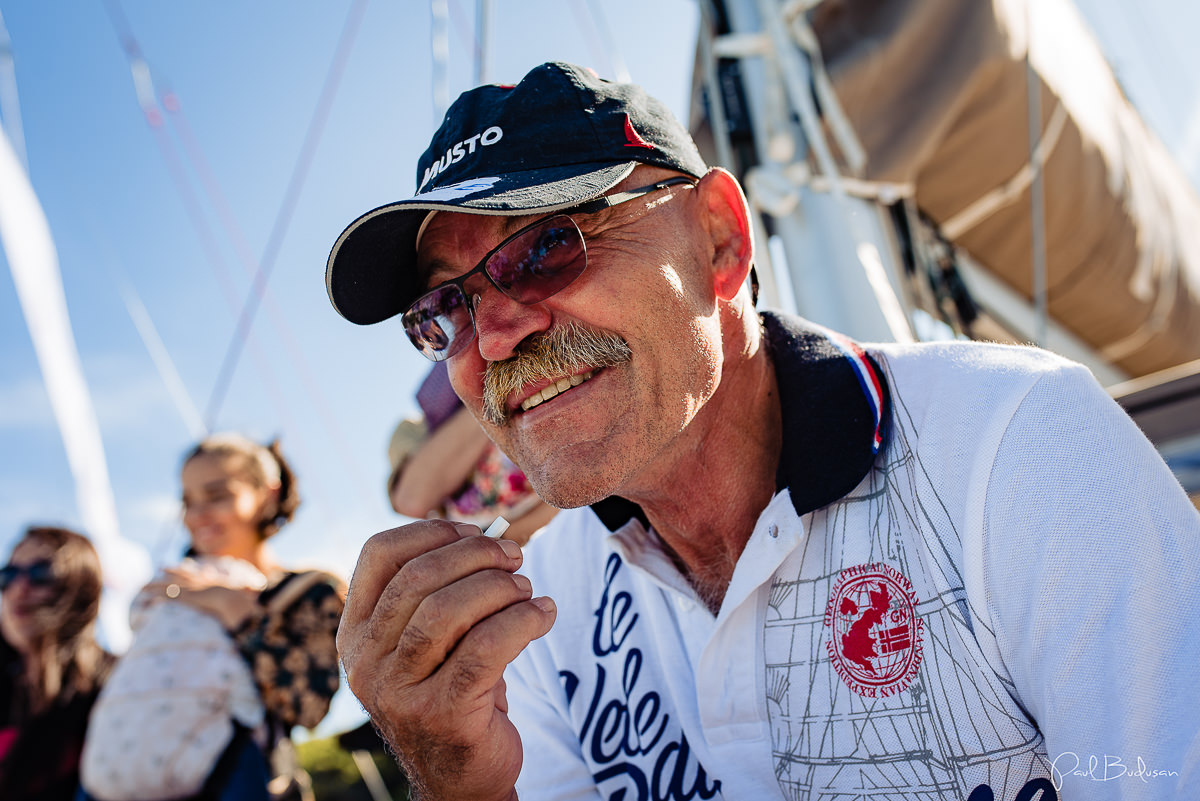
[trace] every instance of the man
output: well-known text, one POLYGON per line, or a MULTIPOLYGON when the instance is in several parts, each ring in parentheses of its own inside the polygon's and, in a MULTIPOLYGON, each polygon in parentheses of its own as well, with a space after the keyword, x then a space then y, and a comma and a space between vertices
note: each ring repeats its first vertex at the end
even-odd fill
POLYGON ((393 748, 421 798, 717 798, 1030 799, 1187 797, 1197 779, 1197 584, 1200 519, 1152 447, 1081 367, 1039 350, 972 344, 863 346, 802 320, 755 310, 745 282, 754 258, 748 209, 736 180, 702 162, 687 134, 656 100, 570 65, 547 63, 514 87, 486 86, 460 96, 419 164, 417 196, 365 214, 343 233, 330 257, 326 281, 336 310, 358 324, 398 315, 418 350, 447 364, 456 393, 546 500, 565 511, 525 550, 480 536, 476 527, 431 520, 375 535, 362 550, 338 639, 349 683, 393 748), (431 320, 449 337, 428 337, 431 320))

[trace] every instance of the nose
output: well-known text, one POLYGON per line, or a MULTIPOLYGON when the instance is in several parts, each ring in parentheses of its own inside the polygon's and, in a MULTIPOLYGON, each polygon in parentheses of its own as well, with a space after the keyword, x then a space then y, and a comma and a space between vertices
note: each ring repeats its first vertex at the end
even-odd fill
POLYGON ((530 305, 524 305, 508 297, 493 286, 479 290, 474 297, 474 315, 478 347, 481 355, 486 361, 498 361, 513 357, 518 345, 530 335, 548 330, 552 321, 552 315, 544 301, 530 305))

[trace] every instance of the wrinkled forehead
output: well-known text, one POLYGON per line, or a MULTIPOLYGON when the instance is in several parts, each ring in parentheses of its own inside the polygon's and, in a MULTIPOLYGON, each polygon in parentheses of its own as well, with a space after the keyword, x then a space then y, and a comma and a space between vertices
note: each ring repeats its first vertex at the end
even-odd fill
POLYGON ((417 265, 418 285, 423 290, 459 276, 473 268, 493 249, 514 232, 546 214, 520 215, 495 215, 440 211, 432 213, 426 220, 417 244, 417 265))

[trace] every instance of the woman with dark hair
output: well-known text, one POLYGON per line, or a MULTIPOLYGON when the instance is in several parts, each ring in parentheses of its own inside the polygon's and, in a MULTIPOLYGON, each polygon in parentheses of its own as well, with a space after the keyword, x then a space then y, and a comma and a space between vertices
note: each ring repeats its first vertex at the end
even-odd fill
POLYGON ((291 753, 288 735, 293 726, 315 727, 325 715, 339 683, 335 636, 344 600, 343 582, 323 571, 290 571, 276 561, 267 543, 293 516, 300 502, 295 477, 275 442, 265 447, 237 434, 211 435, 188 452, 181 469, 184 520, 191 542, 184 562, 163 572, 135 598, 131 619, 136 637, 95 707, 83 760, 84 794, 107 801, 146 801, 159 798, 264 799, 298 791, 294 774, 282 767, 291 753))
POLYGON ((63 528, 31 527, 14 547, 9 561, 0 571, 0 799, 7 801, 65 801, 74 797, 78 781, 79 762, 89 712, 112 663, 112 657, 99 646, 94 635, 102 588, 101 564, 93 545, 82 535, 63 528))

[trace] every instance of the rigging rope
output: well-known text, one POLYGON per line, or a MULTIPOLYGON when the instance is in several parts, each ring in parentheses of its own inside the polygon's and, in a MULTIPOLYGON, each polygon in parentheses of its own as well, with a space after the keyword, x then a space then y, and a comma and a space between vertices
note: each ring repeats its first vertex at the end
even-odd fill
MULTIPOLYGON (((328 432, 343 465, 358 487, 370 486, 360 474, 358 466, 349 449, 347 437, 325 394, 307 362, 297 339, 273 295, 264 288, 261 300, 265 305, 268 316, 308 397, 316 409, 324 431, 328 432)), ((231 208, 194 134, 178 99, 173 93, 163 92, 163 103, 176 130, 192 165, 248 276, 253 279, 258 265, 246 237, 231 208)), ((249 338, 250 345, 260 372, 263 358, 255 339, 249 338)), ((236 314, 237 304, 235 300, 231 306, 236 314)))
POLYGON ((284 236, 290 224, 300 192, 306 179, 318 143, 322 134, 354 41, 365 11, 367 0, 356 0, 349 12, 331 65, 322 88, 314 115, 306 134, 280 209, 270 235, 253 283, 251 292, 247 297, 207 407, 206 419, 211 426, 218 416, 243 347, 277 258, 284 236))
MULTIPOLYGON (((117 0, 105 0, 110 19, 129 60, 137 97, 178 193, 227 304, 239 327, 235 329, 234 342, 249 344, 256 369, 285 430, 300 431, 260 342, 249 337, 255 302, 264 302, 274 328, 322 422, 322 429, 330 434, 336 451, 364 502, 370 505, 365 483, 337 418, 303 356, 297 340, 265 284, 270 272, 265 259, 261 266, 250 251, 250 247, 189 124, 178 97, 163 80, 153 80, 139 44, 117 0), (165 108, 184 150, 247 273, 252 279, 252 293, 243 303, 177 152, 163 125, 165 108)), ((303 150, 273 229, 274 253, 278 250, 299 193, 307 167, 315 149, 314 128, 318 133, 325 121, 314 119, 303 150)), ((367 1, 363 0, 351 11, 333 67, 340 74, 367 1)), ((328 91, 317 107, 316 116, 327 115, 333 96, 328 91)), ((230 362, 233 342, 222 367, 229 365, 229 378, 236 361, 230 362)), ((210 413, 204 426, 211 430, 218 415, 210 413)), ((303 439, 296 439, 293 448, 304 452, 303 439)), ((298 461, 306 461, 304 453, 297 453, 298 461)), ((326 88, 331 84, 327 75, 326 88)))

